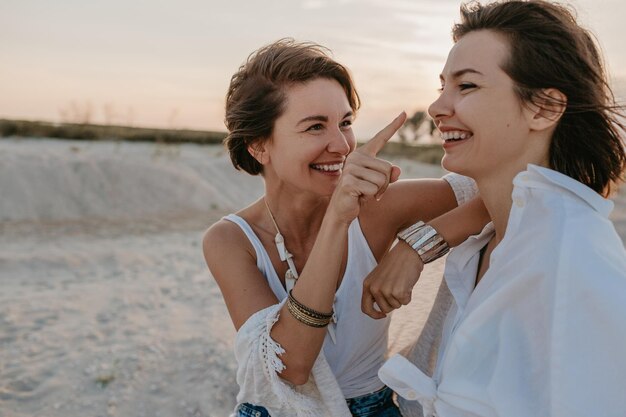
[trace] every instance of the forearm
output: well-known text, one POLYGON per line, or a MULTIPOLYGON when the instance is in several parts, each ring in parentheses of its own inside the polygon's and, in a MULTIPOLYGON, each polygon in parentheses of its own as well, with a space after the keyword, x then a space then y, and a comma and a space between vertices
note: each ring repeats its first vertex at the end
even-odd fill
MULTIPOLYGON (((348 225, 334 219, 331 213, 327 213, 323 221, 319 232, 306 264, 292 292, 294 298, 309 308, 321 312, 331 312, 340 275, 343 257, 347 246, 348 225)), ((296 319, 290 312, 285 304, 281 310, 279 319, 272 329, 271 336, 286 350, 281 358, 286 367, 280 376, 294 383, 304 383, 322 347, 327 331, 327 327, 317 328, 306 325, 296 319)))
POLYGON ((457 246, 464 241, 470 236, 479 233, 490 220, 489 215, 483 202, 480 197, 476 197, 468 202, 428 222, 444 239, 451 247, 457 246))

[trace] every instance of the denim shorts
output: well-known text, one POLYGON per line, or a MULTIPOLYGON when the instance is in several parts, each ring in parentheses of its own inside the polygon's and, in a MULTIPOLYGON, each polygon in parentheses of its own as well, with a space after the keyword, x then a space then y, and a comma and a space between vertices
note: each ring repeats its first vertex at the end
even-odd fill
POLYGON ((269 413, 265 407, 254 405, 247 403, 243 403, 238 406, 236 417, 270 417, 269 413))
POLYGON ((352 416, 357 417, 401 417, 400 411, 393 401, 392 395, 393 391, 387 386, 378 391, 358 397, 349 399, 346 400, 352 416))
MULTIPOLYGON (((401 417, 400 411, 393 401, 392 396, 393 392, 389 387, 385 387, 380 390, 373 393, 346 400, 349 409, 353 417, 401 417)), ((246 403, 238 405, 236 417, 270 417, 267 409, 261 406, 253 405, 246 403)))

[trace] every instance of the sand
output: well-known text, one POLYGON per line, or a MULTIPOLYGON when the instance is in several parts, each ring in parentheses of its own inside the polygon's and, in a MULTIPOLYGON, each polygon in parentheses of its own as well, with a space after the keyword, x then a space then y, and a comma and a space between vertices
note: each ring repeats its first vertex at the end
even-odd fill
MULTIPOLYGON (((227 416, 234 406, 236 366, 232 352, 234 332, 219 291, 204 263, 200 243, 204 229, 223 215, 257 199, 263 192, 261 180, 236 172, 220 146, 168 145, 114 142, 81 142, 40 139, 1 139, 0 144, 0 417, 77 416, 227 416)), ((413 304, 398 311, 392 321, 391 350, 398 350, 411 340, 431 304, 441 279, 442 261, 430 265, 415 289, 413 304)), ((397 159, 405 177, 440 176, 440 168, 397 159)), ((624 241, 626 236, 626 193, 622 192, 612 217, 624 241)))

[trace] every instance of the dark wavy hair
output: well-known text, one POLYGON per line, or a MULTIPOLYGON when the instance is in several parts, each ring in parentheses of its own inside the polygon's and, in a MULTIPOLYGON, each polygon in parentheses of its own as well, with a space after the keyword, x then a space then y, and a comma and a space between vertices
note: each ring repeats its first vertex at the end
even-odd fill
POLYGON ((255 175, 262 173, 264 167, 248 152, 248 146, 256 142, 267 140, 271 137, 276 119, 283 113, 285 102, 285 88, 295 83, 303 83, 320 78, 334 79, 343 87, 352 110, 356 112, 360 106, 360 100, 349 71, 330 57, 330 51, 322 46, 311 42, 298 42, 289 38, 285 38, 263 47, 252 53, 247 60, 232 77, 226 98, 225 124, 229 133, 224 140, 234 167, 255 175))
POLYGON ((522 101, 540 106, 551 98, 541 93, 546 88, 555 88, 567 97, 566 108, 554 132, 549 154, 551 168, 575 179, 604 196, 610 195, 613 186, 624 180, 626 157, 623 139, 625 130, 622 120, 624 107, 617 104, 608 82, 602 59, 592 34, 577 23, 575 13, 564 6, 540 0, 509 0, 482 5, 474 1, 461 6, 461 22, 453 27, 452 34, 455 42, 469 32, 481 30, 491 30, 504 35, 510 46, 510 56, 502 65, 502 69, 513 79, 517 94, 522 101))

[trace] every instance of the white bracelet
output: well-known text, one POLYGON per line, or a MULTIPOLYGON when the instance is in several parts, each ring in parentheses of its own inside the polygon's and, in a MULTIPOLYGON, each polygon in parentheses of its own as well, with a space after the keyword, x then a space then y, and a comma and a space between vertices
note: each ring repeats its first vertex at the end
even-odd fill
POLYGON ((449 247, 447 243, 439 233, 431 226, 421 221, 399 232, 396 236, 410 245, 417 253, 425 264, 429 263, 443 256, 449 251, 449 247))

